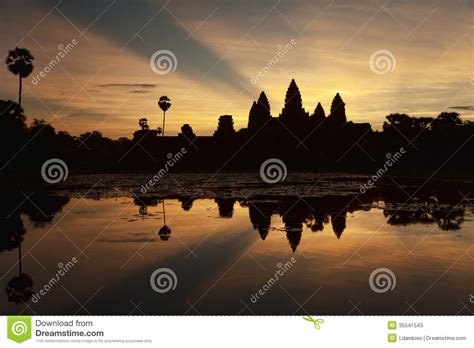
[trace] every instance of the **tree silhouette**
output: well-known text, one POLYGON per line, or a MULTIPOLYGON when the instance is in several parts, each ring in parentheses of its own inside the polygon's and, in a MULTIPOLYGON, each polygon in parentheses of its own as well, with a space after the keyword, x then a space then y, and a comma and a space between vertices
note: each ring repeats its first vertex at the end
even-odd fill
POLYGON ((433 129, 442 129, 459 126, 462 125, 462 121, 459 116, 460 116, 459 113, 455 112, 443 112, 438 115, 436 119, 433 120, 432 125, 433 129))
POLYGON ((0 100, 0 119, 3 122, 8 122, 13 124, 4 126, 10 128, 18 128, 22 130, 26 128, 26 118, 23 113, 23 111, 18 104, 10 100, 6 101, 0 100))
POLYGON ((328 123, 332 126, 337 128, 341 128, 343 126, 347 123, 347 120, 345 110, 345 104, 339 94, 340 93, 337 93, 332 102, 331 107, 331 112, 329 116, 328 117, 328 123))
POLYGON ((170 99, 166 96, 161 96, 158 102, 159 107, 163 110, 163 121, 162 134, 164 137, 165 133, 165 118, 166 112, 171 106, 170 99))
POLYGON ((417 130, 417 132, 421 132, 419 131, 424 130, 430 129, 431 126, 434 119, 431 117, 422 117, 414 119, 415 123, 415 127, 417 130))
POLYGON ((13 216, 7 218, 1 217, 2 235, 4 236, 0 240, 0 251, 18 248, 18 276, 14 276, 7 284, 5 290, 7 294, 9 302, 13 302, 17 304, 27 302, 33 294, 32 288, 33 284, 32 279, 28 275, 23 273, 22 264, 22 251, 21 247, 23 239, 23 236, 26 232, 20 217, 18 213, 13 216))
POLYGON ((163 198, 162 202, 163 220, 163 225, 160 229, 158 233, 160 237, 161 240, 166 241, 170 238, 171 232, 170 226, 166 225, 166 217, 165 202, 163 198))
POLYGON ((397 130, 403 133, 403 132, 408 131, 412 129, 414 125, 414 119, 408 115, 404 114, 394 113, 396 114, 391 114, 387 116, 386 117, 387 121, 384 122, 383 126, 383 130, 386 131, 391 131, 396 129, 397 130))
MULTIPOLYGON (((0 156, 0 167, 10 162, 16 151, 24 144, 27 133, 26 119, 21 109, 17 103, 10 100, 6 101, 0 100, 0 149, 1 147, 0 156)), ((16 161, 17 166, 21 162, 26 162, 24 161, 16 161)))
POLYGON ((32 289, 33 285, 33 282, 30 276, 24 273, 20 273, 19 275, 12 278, 8 283, 6 289, 5 288, 9 302, 14 302, 15 304, 24 303, 28 301, 32 297, 33 293, 32 289))
POLYGON ((32 62, 34 58, 28 50, 24 48, 19 48, 17 47, 13 50, 9 50, 9 52, 6 61, 9 70, 15 75, 19 75, 19 92, 18 105, 21 110, 22 85, 22 79, 28 76, 33 70, 33 66, 32 62))
POLYGON ((13 277, 8 283, 6 289, 5 289, 8 297, 8 301, 17 304, 26 302, 30 299, 33 294, 32 288, 33 286, 33 282, 30 276, 24 273, 23 274, 22 263, 21 240, 18 246, 18 266, 19 272, 18 276, 13 277))
POLYGON ((0 133, 2 136, 5 131, 5 136, 9 135, 18 137, 25 132, 26 128, 25 117, 22 110, 18 104, 10 100, 6 101, 0 100, 0 133))
POLYGON ((147 118, 140 118, 138 122, 139 125, 142 130, 149 130, 149 127, 147 122, 148 122, 147 118))

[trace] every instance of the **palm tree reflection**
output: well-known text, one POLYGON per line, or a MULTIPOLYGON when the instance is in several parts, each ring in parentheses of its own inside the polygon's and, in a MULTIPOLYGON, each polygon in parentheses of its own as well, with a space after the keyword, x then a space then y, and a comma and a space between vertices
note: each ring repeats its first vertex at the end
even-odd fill
POLYGON ((163 220, 163 225, 160 229, 158 233, 162 241, 168 241, 171 235, 171 230, 169 226, 167 226, 166 221, 166 214, 165 205, 165 201, 163 198, 162 202, 163 220))
POLYGON ((14 266, 18 268, 18 274, 10 279, 6 286, 5 290, 9 301, 16 304, 24 303, 30 300, 33 295, 33 280, 28 274, 24 273, 23 266, 23 256, 22 251, 23 235, 26 233, 21 216, 22 214, 26 215, 31 223, 33 228, 42 228, 51 222, 57 212, 61 211, 63 206, 69 202, 69 198, 61 196, 50 196, 47 192, 37 189, 31 192, 28 196, 22 191, 15 189, 5 189, 5 187, 0 187, 0 194, 1 198, 0 203, 0 252, 18 249, 18 260, 14 266), (25 196, 32 197, 27 201, 24 200, 25 196))
MULTIPOLYGON (((17 304, 27 302, 32 297, 33 293, 32 289, 33 283, 31 277, 23 272, 22 261, 22 250, 21 248, 23 239, 22 235, 26 232, 19 215, 11 217, 2 223, 3 226, 8 228, 5 231, 8 236, 8 245, 5 246, 8 251, 14 248, 18 248, 18 275, 11 278, 7 285, 6 290, 5 288, 8 297, 8 301, 17 304)), ((2 244, 2 249, 5 248, 2 244)))
POLYGON ((18 276, 13 277, 8 283, 6 288, 6 292, 8 297, 8 301, 17 304, 26 302, 31 298, 33 294, 32 287, 33 289, 33 282, 30 276, 24 273, 23 274, 22 265, 21 242, 18 248, 18 266, 19 272, 18 276))

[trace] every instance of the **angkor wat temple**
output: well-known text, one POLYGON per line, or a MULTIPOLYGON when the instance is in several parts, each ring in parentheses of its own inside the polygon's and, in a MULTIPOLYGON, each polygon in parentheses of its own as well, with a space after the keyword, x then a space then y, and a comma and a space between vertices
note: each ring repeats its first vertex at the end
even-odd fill
POLYGON ((101 171, 157 171, 179 152, 181 157, 172 166, 172 170, 189 171, 257 171, 264 161, 275 158, 284 162, 289 171, 353 170, 373 172, 384 166, 386 161, 403 149, 403 154, 396 164, 397 170, 416 175, 419 169, 448 170, 458 175, 474 169, 474 162, 468 160, 474 150, 474 122, 462 120, 458 112, 442 112, 436 117, 413 117, 403 114, 378 115, 381 119, 385 118, 382 131, 373 131, 369 123, 355 123, 347 120, 346 106, 339 93, 334 97, 327 116, 323 107, 319 102, 311 114, 304 109, 300 92, 296 82, 292 80, 286 93, 285 104, 279 115, 272 114, 269 101, 263 91, 250 108, 247 128, 235 130, 232 115, 220 115, 214 136, 196 136, 190 124, 184 124, 177 136, 164 136, 157 130, 150 129, 145 118, 139 120, 140 129, 133 134, 133 140, 123 137, 116 140, 107 138, 97 131, 87 132, 75 137, 63 131, 58 132, 43 120, 34 120, 28 128, 22 109, 14 101, 0 101, 0 142, 4 150, 0 155, 0 162, 8 165, 2 174, 16 179, 18 172, 37 174, 43 163, 50 158, 60 158, 67 162, 71 170, 96 172, 101 171), (16 155, 17 149, 27 145, 34 138, 35 146, 16 155))
POLYGON ((442 165, 442 158, 449 158, 451 168, 473 168, 465 159, 466 154, 473 149, 473 143, 470 138, 474 130, 473 122, 461 120, 457 112, 442 112, 436 117, 414 117, 404 114, 391 114, 387 116, 383 126, 383 131, 373 131, 369 123, 355 123, 347 120, 345 104, 338 92, 334 97, 328 115, 320 102, 316 106, 313 113, 309 114, 303 107, 301 94, 296 82, 292 79, 286 94, 284 107, 278 116, 272 115, 270 104, 264 92, 253 103, 250 109, 247 128, 235 130, 232 115, 219 116, 217 128, 212 136, 196 136, 189 124, 183 125, 181 133, 176 137, 157 137, 155 132, 145 129, 135 132, 133 142, 148 150, 148 154, 138 152, 129 160, 141 164, 150 160, 151 153, 166 161, 165 155, 176 153, 182 147, 186 147, 189 151, 178 167, 184 170, 256 170, 262 162, 270 158, 279 158, 292 170, 325 170, 339 169, 362 170, 379 167, 395 153, 403 149, 403 158, 396 164, 400 168, 408 168, 415 171, 419 168, 436 168, 442 165))
MULTIPOLYGON (((186 160, 188 166, 195 168, 214 168, 224 165, 228 169, 249 169, 254 168, 264 160, 273 157, 281 159, 289 166, 302 169, 308 167, 308 159, 311 158, 311 164, 327 165, 336 163, 350 145, 358 141, 364 143, 372 131, 370 124, 347 122, 345 104, 338 92, 334 98, 328 116, 319 102, 311 115, 303 108, 301 94, 295 80, 291 80, 285 98, 285 106, 277 117, 272 116, 270 104, 266 95, 262 91, 257 101, 254 101, 250 109, 247 128, 235 130, 232 115, 223 115, 219 117, 217 128, 212 136, 196 136, 189 124, 183 125, 181 133, 176 137, 157 137, 156 131, 151 131, 146 127, 134 133, 134 141, 139 143, 146 147, 155 146, 157 151, 166 148, 166 153, 174 153, 179 146, 188 146, 194 154, 186 160)), ((365 156, 360 150, 356 157, 358 161, 365 156)), ((352 153, 350 158, 357 160, 352 153)))

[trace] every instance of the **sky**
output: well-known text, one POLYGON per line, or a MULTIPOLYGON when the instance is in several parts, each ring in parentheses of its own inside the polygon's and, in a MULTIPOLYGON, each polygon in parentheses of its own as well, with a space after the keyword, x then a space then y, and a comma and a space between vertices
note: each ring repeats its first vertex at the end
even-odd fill
MULTIPOLYGON (((28 120, 44 118, 56 128, 74 135, 96 130, 111 138, 130 137, 138 127, 138 119, 146 116, 151 129, 162 125, 162 112, 156 103, 161 95, 169 96, 172 104, 166 115, 166 135, 176 135, 184 123, 190 124, 197 135, 211 135, 216 128, 218 116, 233 114, 235 129, 246 128, 250 106, 262 90, 269 98, 272 116, 278 116, 283 106, 286 90, 293 77, 299 86, 306 111, 311 113, 320 101, 327 114, 333 97, 338 91, 345 102, 348 120, 355 122, 371 122, 373 130, 381 128, 386 115, 397 112, 417 116, 435 116, 444 111, 458 111, 464 119, 474 120, 474 14, 474 2, 469 0, 421 1, 253 0, 230 1, 152 0, 3 0, 0 4, 0 53, 4 61, 9 50, 17 46, 29 49, 35 58, 33 73, 25 79, 22 102, 28 120), (163 57, 169 57, 169 65, 161 65, 163 57)), ((17 100, 18 80, 5 66, 0 69, 0 99, 17 100)))

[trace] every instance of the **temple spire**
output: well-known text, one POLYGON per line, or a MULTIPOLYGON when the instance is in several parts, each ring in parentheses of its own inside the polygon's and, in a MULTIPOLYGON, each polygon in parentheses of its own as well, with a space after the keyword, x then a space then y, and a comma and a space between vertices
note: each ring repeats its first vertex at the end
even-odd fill
POLYGON ((285 125, 291 129, 299 129, 305 127, 305 123, 309 116, 305 111, 302 105, 302 100, 300 91, 294 79, 292 79, 286 93, 285 100, 285 105, 280 115, 280 119, 285 125))
POLYGON ((338 92, 332 101, 331 108, 331 112, 329 116, 328 117, 328 123, 332 126, 338 128, 340 128, 344 126, 347 122, 347 120, 345 110, 345 104, 342 99, 338 92))

